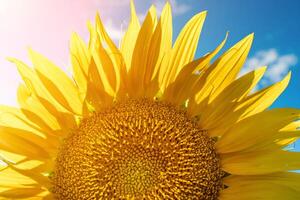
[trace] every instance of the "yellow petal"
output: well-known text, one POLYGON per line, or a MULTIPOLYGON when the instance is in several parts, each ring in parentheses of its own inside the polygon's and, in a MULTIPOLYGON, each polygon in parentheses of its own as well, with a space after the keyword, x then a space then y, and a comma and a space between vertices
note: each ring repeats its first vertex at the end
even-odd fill
POLYGON ((121 48, 120 48, 126 64, 127 71, 129 71, 129 70, 131 66, 132 56, 135 46, 136 41, 139 33, 140 28, 140 24, 138 18, 136 14, 135 7, 133 0, 130 1, 131 9, 131 18, 128 29, 123 38, 121 42, 121 48))
POLYGON ((5 169, 0 171, 0 187, 19 187, 22 185, 26 185, 35 184, 37 183, 28 177, 24 176, 9 168, 5 168, 5 169))
POLYGON ((198 93, 196 96, 196 101, 198 104, 209 95, 209 103, 225 89, 230 83, 234 81, 241 68, 244 63, 250 49, 253 39, 253 33, 236 44, 231 48, 216 61, 206 70, 202 76, 200 81, 198 93), (203 86, 201 82, 206 82, 203 86))
POLYGON ((2 150, 0 150, 0 163, 1 161, 0 166, 1 164, 0 169, 0 171, 8 166, 7 163, 18 163, 22 162, 26 160, 26 156, 13 153, 2 150))
MULTIPOLYGON (((18 173, 22 174, 22 175, 26 176, 35 181, 40 185, 38 186, 42 186, 48 188, 49 190, 52 186, 48 176, 46 176, 42 173, 49 173, 49 171, 45 171, 43 172, 39 171, 39 167, 36 167, 32 169, 21 169, 14 165, 9 165, 8 169, 9 167, 18 173)), ((53 164, 52 166, 52 171, 53 169, 53 164)))
MULTIPOLYGON (((111 38, 109 36, 104 27, 100 17, 99 13, 97 13, 96 18, 96 28, 98 35, 99 33, 100 41, 103 45, 104 46, 106 45, 108 47, 109 53, 117 54, 120 54, 118 49, 111 38)), ((116 55, 118 56, 120 55, 116 55)))
POLYGON ((74 128, 77 127, 76 119, 75 118, 74 114, 69 112, 61 111, 55 106, 53 104, 46 100, 38 96, 35 96, 40 103, 42 105, 43 105, 52 116, 55 116, 56 119, 60 125, 61 129, 57 134, 62 134, 62 136, 66 134, 69 130, 74 128))
MULTIPOLYGON (((87 91, 85 102, 86 108, 85 106, 84 111, 85 115, 89 115, 91 111, 99 110, 102 108, 103 104, 106 100, 107 99, 103 98, 103 94, 107 94, 107 96, 109 96, 112 102, 115 93, 112 88, 109 84, 106 78, 106 83, 105 81, 106 86, 104 86, 103 80, 102 80, 97 66, 95 62, 93 57, 92 57, 88 70, 87 91), (111 94, 109 95, 107 91, 108 89, 111 94)), ((102 46, 99 35, 97 32, 96 28, 90 23, 88 23, 89 33, 90 31, 89 51, 92 52, 96 51, 97 47, 101 45, 102 46)), ((96 21, 97 19, 99 17, 96 17, 96 21)))
MULTIPOLYGON (((0 172, 0 187, 4 186, 7 187, 18 187, 18 184, 22 184, 27 185, 37 183, 41 186, 48 188, 52 187, 49 178, 47 174, 48 174, 53 171, 54 165, 53 158, 41 161, 37 160, 33 160, 30 158, 24 158, 21 160, 10 161, 13 154, 9 153, 9 160, 3 159, 7 165, 0 170, 1 171, 3 171, 2 175, 0 172), (7 174, 10 174, 9 178, 6 177, 7 174), (9 180, 11 180, 15 182, 13 183, 9 182, 9 180), (16 179, 20 179, 18 181, 14 180, 16 179)), ((3 152, 4 151, 1 151, 0 153, 2 156, 3 152)), ((8 155, 7 152, 6 155, 8 155)))
MULTIPOLYGON (((147 66, 147 61, 148 53, 150 49, 151 45, 151 39, 156 26, 157 21, 156 16, 156 10, 154 6, 151 6, 144 22, 138 35, 134 49, 132 58, 131 67, 129 71, 129 76, 130 84, 128 90, 130 96, 135 97, 142 95, 142 93, 144 89, 144 79, 146 71, 146 69, 152 67, 153 69, 153 66, 147 66)), ((155 49, 156 52, 159 49, 155 49)), ((153 56, 152 58, 149 59, 153 59, 153 56)))
POLYGON ((49 193, 47 193, 43 196, 43 200, 51 200, 55 199, 53 194, 48 192, 49 193))
MULTIPOLYGON (((63 113, 56 110, 46 109, 50 106, 44 107, 40 101, 34 94, 30 93, 28 89, 24 85, 20 85, 18 89, 18 100, 21 108, 20 109, 22 113, 28 120, 32 124, 38 127, 33 127, 33 132, 42 137, 46 139, 48 143, 55 147, 55 146, 59 145, 60 139, 70 133, 70 128, 74 129, 77 125, 75 121, 74 116, 67 113, 63 113)), ((8 126, 17 123, 13 119, 8 126)), ((28 123, 23 120, 25 127, 28 123)), ((20 129, 24 128, 22 125, 20 129)))
POLYGON ((279 185, 279 184, 259 182, 253 182, 252 184, 248 184, 233 186, 221 191, 218 199, 221 200, 252 200, 256 199, 265 200, 295 200, 300 198, 300 193, 286 186, 279 185))
POLYGON ((221 49, 225 43, 227 38, 227 34, 226 33, 226 37, 216 49, 210 53, 209 53, 203 57, 189 63, 183 67, 176 78, 174 82, 169 85, 164 93, 162 98, 167 101, 176 104, 181 104, 186 100, 191 97, 195 94, 195 86, 200 76, 197 74, 208 65, 211 60, 221 49))
MULTIPOLYGON (((36 181, 31 178, 30 178, 29 174, 23 174, 16 171, 15 168, 7 167, 1 170, 0 171, 0 197, 9 197, 15 199, 16 196, 15 196, 9 192, 8 191, 12 189, 23 188, 41 188, 43 185, 43 188, 48 187, 50 183, 48 177, 42 175, 38 172, 39 174, 34 170, 31 172, 34 178, 38 176, 42 177, 43 181, 44 181, 48 182, 45 184, 42 182, 36 181)), ((44 193, 39 195, 39 196, 43 196, 45 194, 44 193)), ((34 196, 30 196, 32 197, 36 196, 32 194, 34 196)), ((41 191, 45 191, 44 189, 41 191)), ((28 198, 25 199, 29 199, 29 196, 28 198)), ((20 198, 22 197, 17 197, 20 198)))
POLYGON ((117 86, 116 79, 116 73, 114 69, 113 64, 107 53, 101 45, 99 45, 92 53, 94 61, 97 67, 98 73, 100 77, 105 89, 111 96, 115 96, 117 86))
POLYGON ((94 110, 99 111, 104 107, 110 105, 113 101, 113 96, 112 96, 106 92, 96 65, 93 60, 92 61, 89 67, 87 88, 87 92, 85 101, 86 101, 88 105, 92 106, 93 111, 94 110))
MULTIPOLYGON (((169 2, 167 2, 164 7, 162 11, 160 19, 151 39, 147 57, 146 69, 144 81, 146 86, 149 85, 152 80, 155 79, 158 74, 158 73, 160 66, 161 61, 163 57, 172 47, 172 18, 171 7, 169 2)), ((147 90, 147 88, 144 89, 147 90)))
MULTIPOLYGON (((223 119, 227 119, 227 116, 233 114, 232 112, 238 105, 240 101, 244 99, 255 86, 262 77, 266 69, 267 68, 263 67, 256 70, 245 75, 234 81, 217 96, 212 102, 205 106, 201 106, 197 107, 192 111, 194 116, 196 114, 200 115, 199 125, 208 129, 213 129, 217 127, 221 127, 220 123, 224 121, 223 119)), ((221 129, 225 131, 224 125, 221 129)), ((210 135, 213 135, 213 132, 209 132, 210 135)), ((220 136, 220 131, 219 134, 220 136)))
POLYGON ((279 135, 281 129, 295 120, 300 118, 300 110, 294 109, 273 109, 254 115, 243 120, 232 126, 217 142, 215 146, 219 153, 227 153, 245 150, 262 142, 267 141, 272 141, 274 135, 279 135))
POLYGON ((238 102, 245 98, 245 97, 249 95, 250 91, 256 86, 259 81, 263 76, 266 70, 266 67, 261 67, 259 68, 246 74, 238 79, 234 81, 227 87, 214 99, 213 103, 216 104, 220 104, 222 101, 229 102, 233 101, 238 102))
POLYGON ((31 198, 45 191, 41 188, 37 186, 35 187, 19 188, 15 188, 4 191, 0 193, 0 197, 8 198, 11 199, 20 198, 22 199, 27 198, 31 198))
MULTIPOLYGON (((103 59, 103 64, 111 65, 103 68, 108 68, 104 71, 108 71, 109 68, 113 68, 111 70, 115 72, 113 76, 111 77, 108 75, 107 79, 110 80, 111 79, 116 81, 111 83, 113 91, 114 90, 117 94, 114 96, 119 95, 124 95, 124 89, 126 82, 126 77, 127 73, 126 66, 123 56, 121 52, 114 43, 112 39, 111 39, 106 31, 98 13, 97 12, 96 19, 96 25, 95 30, 96 28, 96 34, 91 34, 91 42, 95 42, 97 48, 100 48, 100 51, 104 52, 100 58, 101 59, 103 59), (93 36, 95 40, 96 39, 97 40, 93 41, 93 36), (103 47, 102 51, 101 47, 103 47)), ((90 31, 93 32, 93 27, 89 26, 90 31)))
POLYGON ((21 110, 26 117, 34 123, 36 124, 42 129, 46 131, 50 132, 53 130, 58 130, 60 129, 60 125, 54 116, 53 116, 49 113, 47 109, 44 108, 40 103, 33 95, 24 85, 20 85, 18 89, 18 101, 20 105, 21 109, 21 110))
POLYGON ((269 183, 276 184, 289 187, 290 188, 296 191, 300 192, 300 186, 299 188, 300 179, 300 175, 299 173, 287 172, 279 172, 281 173, 276 173, 260 175, 244 176, 231 175, 223 179, 223 183, 230 187, 230 186, 234 187, 238 185, 250 184, 254 185, 256 183, 269 183))
POLYGON ((295 170, 300 169, 300 152, 291 152, 280 150, 267 150, 265 151, 239 152, 228 154, 221 154, 221 166, 223 170, 231 174, 238 175, 254 175, 267 174, 291 170, 295 170))
POLYGON ((287 73, 289 74, 281 81, 273 85, 255 93, 246 98, 239 106, 236 110, 244 110, 242 119, 243 118, 249 116, 262 111, 266 109, 270 106, 272 105, 272 104, 285 89, 287 86, 291 77, 291 73, 287 73))
POLYGON ((54 97, 50 94, 36 74, 36 73, 22 62, 16 59, 10 58, 9 60, 17 65, 17 67, 27 88, 30 92, 31 93, 33 93, 38 100, 48 112, 52 114, 64 128, 67 129, 75 127, 76 124, 75 121, 73 114, 68 111, 60 104, 56 101, 54 97))
POLYGON ((46 140, 36 135, 29 132, 27 132, 23 130, 6 127, 0 127, 0 132, 1 130, 0 137, 1 137, 0 144, 1 149, 10 152, 26 156, 32 159, 36 159, 43 160, 49 158, 49 152, 47 151, 50 151, 54 149, 46 140))
POLYGON ((42 137, 45 137, 45 134, 41 134, 38 127, 30 122, 19 109, 12 107, 0 105, 0 126, 10 127, 14 128, 21 129, 31 132, 42 137))
POLYGON ((50 152, 56 149, 57 141, 56 139, 49 138, 45 137, 48 136, 40 129, 29 121, 27 119, 18 109, 11 108, 2 106, 0 110, 1 115, 0 124, 0 130, 1 128, 0 134, 1 138, 0 143, 2 149, 7 151, 12 152, 29 157, 34 157, 37 159, 44 159, 48 157, 50 152))
MULTIPOLYGON (((115 71, 111 78, 107 73, 107 79, 109 80, 111 79, 115 81, 111 83, 113 89, 117 92, 120 88, 124 81, 123 79, 126 71, 126 67, 124 63, 123 57, 121 53, 107 33, 100 18, 100 16, 97 12, 96 19, 96 26, 97 34, 99 37, 100 42, 98 45, 98 49, 99 47, 101 52, 98 52, 98 53, 103 61, 102 65, 109 65, 102 67, 106 69, 105 72, 109 72, 108 68, 111 68, 111 71, 115 71)), ((95 61, 97 64, 96 60, 95 61)))
POLYGON ((56 66, 47 59, 41 55, 31 50, 30 49, 29 53, 34 66, 39 77, 41 81, 45 86, 48 91, 57 101, 69 111, 79 115, 82 113, 82 103, 80 99, 78 91, 74 84, 69 77, 56 66))
POLYGON ((270 135, 268 139, 261 141, 260 141, 253 146, 253 145, 247 148, 247 151, 254 151, 275 150, 284 149, 284 148, 293 143, 297 141, 296 140, 300 138, 300 131, 298 130, 294 131, 280 131, 271 136, 270 135))
POLYGON ((230 108, 231 112, 227 111, 227 115, 222 117, 226 117, 226 120, 218 120, 217 125, 214 129, 211 129, 209 135, 214 136, 223 135, 225 131, 229 129, 231 125, 248 117, 255 114, 263 111, 267 109, 277 98, 284 90, 288 84, 290 77, 290 72, 283 80, 277 83, 273 84, 273 85, 255 93, 244 98, 236 105, 232 108, 230 108))
POLYGON ((164 57, 161 68, 160 72, 160 76, 159 81, 160 79, 161 87, 163 92, 167 86, 174 81, 176 77, 180 71, 183 67, 194 59, 194 57, 198 43, 199 38, 206 15, 206 11, 198 14, 193 17, 184 27, 180 33, 174 45, 174 46, 169 55, 164 57))
POLYGON ((231 175, 223 179, 225 185, 230 186, 226 189, 221 191, 220 195, 220 199, 253 199, 279 199, 277 200, 286 199, 300 199, 300 189, 299 184, 300 180, 300 176, 298 173, 284 172, 281 173, 277 173, 262 175, 243 176, 239 176, 231 175))
POLYGON ((71 55, 71 59, 73 71, 73 75, 76 83, 78 87, 81 98, 84 99, 85 97, 87 86, 87 81, 88 69, 91 58, 91 56, 89 52, 87 47, 81 38, 75 33, 73 33, 71 39, 71 43, 70 47, 71 55))
POLYGON ((46 101, 50 102, 55 108, 56 109, 63 111, 67 111, 66 109, 62 107, 48 91, 45 87, 44 85, 38 77, 36 73, 24 63, 18 60, 13 58, 9 58, 9 61, 14 62, 12 63, 16 64, 18 70, 27 88, 33 93, 40 97, 46 101))

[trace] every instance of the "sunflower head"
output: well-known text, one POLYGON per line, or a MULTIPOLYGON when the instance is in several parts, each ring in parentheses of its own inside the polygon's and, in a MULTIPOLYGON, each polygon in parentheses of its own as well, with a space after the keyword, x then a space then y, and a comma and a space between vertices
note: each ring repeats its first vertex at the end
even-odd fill
POLYGON ((72 79, 57 66, 37 52, 30 50, 33 68, 16 59, 9 59, 16 64, 24 82, 18 89, 19 108, 0 106, 0 197, 6 199, 57 199, 61 200, 100 199, 199 199, 203 200, 276 199, 300 199, 299 174, 289 172, 300 168, 300 153, 286 151, 284 148, 299 138, 299 110, 290 108, 267 109, 285 89, 290 78, 290 73, 281 81, 259 91, 251 92, 266 71, 265 67, 257 69, 242 76, 238 75, 247 57, 253 38, 253 33, 247 36, 225 52, 217 59, 213 59, 223 47, 227 37, 213 50, 202 57, 194 58, 201 30, 207 13, 201 12, 190 19, 179 34, 174 44, 172 44, 172 17, 170 4, 167 2, 158 20, 155 7, 151 6, 142 26, 137 17, 133 1, 131 1, 131 20, 119 47, 110 39, 98 14, 95 25, 89 23, 90 39, 88 45, 76 34, 72 34, 71 43, 72 79))

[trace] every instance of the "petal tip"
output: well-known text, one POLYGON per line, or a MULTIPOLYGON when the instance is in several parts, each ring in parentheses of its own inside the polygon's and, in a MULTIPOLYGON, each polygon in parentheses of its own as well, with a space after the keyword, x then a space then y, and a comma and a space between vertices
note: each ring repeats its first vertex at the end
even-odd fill
POLYGON ((192 19, 194 18, 198 18, 196 19, 201 20, 207 16, 207 11, 205 10, 206 11, 202 11, 195 15, 192 19))
POLYGON ((267 66, 262 66, 260 67, 256 70, 263 72, 263 73, 267 70, 267 66))
POLYGON ((291 77, 292 73, 293 72, 289 71, 285 78, 284 77, 283 82, 284 80, 289 81, 291 77))
POLYGON ((136 14, 136 12, 134 0, 130 0, 130 4, 131 16, 135 16, 136 14))
POLYGON ((200 12, 200 16, 201 15, 205 17, 206 17, 206 16, 208 12, 207 10, 200 12))
POLYGON ((6 57, 6 60, 12 63, 16 63, 17 59, 13 57, 6 57))
POLYGON ((169 1, 166 1, 165 5, 163 10, 171 11, 172 10, 171 5, 169 1))
POLYGON ((254 39, 254 35, 255 35, 253 31, 252 33, 247 36, 246 38, 251 41, 254 39))

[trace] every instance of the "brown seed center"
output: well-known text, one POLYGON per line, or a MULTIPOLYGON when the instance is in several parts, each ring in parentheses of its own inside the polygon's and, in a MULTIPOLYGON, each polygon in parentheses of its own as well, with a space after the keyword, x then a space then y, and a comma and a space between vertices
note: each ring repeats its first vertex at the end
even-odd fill
POLYGON ((56 160, 56 165, 52 179, 54 196, 58 199, 78 200, 83 199, 212 199, 217 199, 218 193, 222 186, 222 172, 219 165, 219 159, 214 149, 214 141, 189 117, 185 111, 169 104, 142 99, 118 103, 107 109, 83 120, 78 129, 73 131, 63 144, 56 160))

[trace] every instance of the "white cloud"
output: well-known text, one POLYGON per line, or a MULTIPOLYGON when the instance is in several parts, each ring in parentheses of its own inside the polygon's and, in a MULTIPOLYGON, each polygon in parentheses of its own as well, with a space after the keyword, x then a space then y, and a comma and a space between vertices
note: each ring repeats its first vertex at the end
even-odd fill
POLYGON ((170 0, 171 6, 172 4, 173 13, 176 15, 180 15, 185 13, 191 9, 191 6, 186 4, 181 3, 180 5, 176 0, 170 0))
MULTIPOLYGON (((143 22, 145 18, 147 13, 137 13, 137 16, 140 22, 143 22)), ((159 12, 160 12, 160 11, 159 10, 159 12)))
MULTIPOLYGON (((187 12, 191 9, 191 6, 183 3, 178 3, 178 1, 176 0, 169 0, 170 3, 172 8, 172 14, 175 16, 181 15, 187 12)), ((166 1, 167 0, 153 0, 152 2, 155 6, 157 10, 157 13, 160 14, 162 12, 164 5, 165 7, 166 1)), ((137 14, 139 19, 142 21, 143 21, 147 13, 143 12, 144 13, 139 13, 137 14)))
MULTIPOLYGON (((106 7, 121 7, 128 8, 130 0, 109 0, 111 1, 103 0, 93 0, 91 1, 95 4, 94 5, 106 7)), ((173 10, 174 15, 180 15, 185 13, 191 9, 191 6, 184 3, 178 3, 178 1, 176 0, 168 0, 170 3, 172 7, 172 12, 173 10)), ((151 4, 152 3, 157 6, 158 11, 161 11, 166 2, 166 0, 151 0, 151 4)), ((135 4, 137 8, 140 4, 140 2, 139 0, 135 0, 135 4)))
POLYGON ((108 19, 110 20, 105 21, 105 28, 109 35, 115 42, 119 42, 122 37, 124 33, 125 32, 121 29, 123 28, 122 25, 119 27, 114 24, 112 19, 108 19))
MULTIPOLYGON (((183 3, 178 3, 178 1, 174 0, 169 0, 169 1, 171 5, 173 14, 176 16, 176 15, 180 15, 185 13, 191 9, 192 8, 188 5, 183 3)), ((156 7, 159 13, 161 12, 166 2, 165 0, 154 0, 153 3, 156 7)))
POLYGON ((297 59, 296 55, 292 54, 288 54, 280 55, 278 51, 273 48, 271 49, 258 51, 254 56, 249 58, 246 62, 244 67, 241 72, 241 75, 253 70, 259 67, 266 66, 268 67, 266 72, 264 76, 259 85, 259 87, 263 87, 270 84, 280 81, 288 72, 291 68, 297 64, 297 59))

